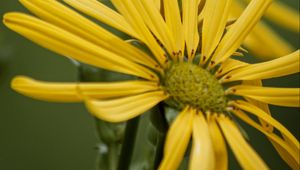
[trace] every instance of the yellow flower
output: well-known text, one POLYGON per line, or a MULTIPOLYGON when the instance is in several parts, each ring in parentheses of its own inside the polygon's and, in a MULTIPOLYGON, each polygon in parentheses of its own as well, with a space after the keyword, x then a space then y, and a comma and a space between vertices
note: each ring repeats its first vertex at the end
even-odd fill
POLYGON ((240 55, 239 49, 241 44, 270 4, 272 0, 252 0, 240 17, 232 24, 227 22, 232 4, 232 0, 207 0, 203 9, 204 1, 196 0, 184 0, 180 6, 176 0, 153 1, 147 0, 111 0, 119 13, 112 10, 96 0, 64 0, 64 2, 82 12, 110 26, 127 34, 143 44, 152 53, 147 53, 126 42, 58 1, 50 0, 19 0, 25 6, 39 18, 20 13, 9 13, 4 16, 4 22, 6 26, 27 38, 57 53, 100 68, 136 76, 139 80, 117 82, 81 83, 54 83, 38 81, 22 76, 16 77, 12 82, 12 88, 23 94, 40 100, 66 102, 84 102, 91 113, 101 119, 113 122, 125 121, 141 114, 162 101, 172 106, 182 110, 172 124, 168 132, 164 150, 164 156, 159 169, 164 170, 177 169, 186 151, 189 141, 192 136, 192 147, 189 169, 227 169, 228 160, 225 139, 241 165, 245 169, 268 169, 264 162, 243 137, 232 117, 238 117, 267 136, 282 158, 292 167, 296 169, 299 165, 299 142, 287 129, 270 115, 267 104, 295 107, 299 107, 299 88, 292 88, 262 87, 261 80, 288 75, 299 72, 299 50, 285 56, 270 61, 254 64, 249 64, 230 57, 234 55, 240 55), (253 115, 258 118, 258 122, 248 115, 253 115), (276 129, 281 135, 272 132, 276 129), (231 96, 242 96, 237 99, 231 96))
MULTIPOLYGON (((257 57, 260 57, 266 59, 270 59, 280 57, 289 53, 290 53, 296 49, 286 40, 285 41, 285 37, 278 33, 274 30, 264 21, 260 21, 255 27, 245 40, 243 44, 249 51, 257 57)), ((272 3, 264 15, 265 19, 274 24, 275 24, 284 29, 299 34, 299 12, 280 2, 280 0, 277 0, 272 3)), ((243 1, 248 2, 251 0, 235 0, 232 5, 231 14, 232 19, 236 18, 242 13, 244 6, 243 1)))

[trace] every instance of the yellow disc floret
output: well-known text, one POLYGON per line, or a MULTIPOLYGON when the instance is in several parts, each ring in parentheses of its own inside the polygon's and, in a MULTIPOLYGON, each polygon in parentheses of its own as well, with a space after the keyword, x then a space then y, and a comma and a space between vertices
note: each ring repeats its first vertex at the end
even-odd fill
POLYGON ((208 111, 215 112, 219 113, 224 111, 226 106, 227 100, 223 88, 216 78, 208 71, 195 64, 183 62, 184 63, 173 63, 167 71, 164 80, 164 85, 165 89, 170 96, 170 97, 167 103, 178 108, 182 108, 188 105, 203 111, 208 111))

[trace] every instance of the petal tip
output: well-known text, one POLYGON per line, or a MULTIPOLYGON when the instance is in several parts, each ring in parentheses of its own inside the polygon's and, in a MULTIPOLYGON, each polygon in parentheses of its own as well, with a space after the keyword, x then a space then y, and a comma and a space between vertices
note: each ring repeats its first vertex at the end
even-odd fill
POLYGON ((26 76, 16 76, 16 78, 15 76, 11 82, 11 88, 14 90, 19 92, 22 91, 22 86, 25 84, 31 84, 34 80, 26 76))

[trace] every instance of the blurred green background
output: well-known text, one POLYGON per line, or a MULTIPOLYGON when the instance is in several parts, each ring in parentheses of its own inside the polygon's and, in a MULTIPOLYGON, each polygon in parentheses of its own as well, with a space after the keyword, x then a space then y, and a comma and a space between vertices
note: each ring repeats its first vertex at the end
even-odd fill
MULTIPOLYGON (((78 72, 76 67, 68 60, 36 45, 13 32, 9 30, 1 23, 0 26, 0 170, 91 170, 95 168, 96 151, 95 147, 97 142, 93 119, 85 109, 82 104, 72 104, 50 103, 43 102, 31 99, 18 94, 10 89, 10 80, 16 75, 27 75, 41 80, 58 81, 77 81, 78 72)), ((289 169, 276 153, 268 141, 262 134, 243 124, 250 136, 250 142, 252 145, 272 169, 289 169)), ((279 120, 299 138, 299 108, 270 107, 274 117, 279 120)), ((299 74, 287 77, 265 81, 266 85, 290 87, 299 87, 299 74)), ((12 11, 25 11, 25 9, 19 4, 17 0, 0 0, 0 11, 1 17, 5 12, 12 11)), ((275 28, 291 42, 297 48, 299 48, 299 43, 298 34, 293 33, 289 33, 279 28, 275 28)), ((299 8, 299 0, 286 0, 286 3, 296 8, 299 8)), ((230 161, 231 169, 237 169, 236 161, 231 156, 230 161)))

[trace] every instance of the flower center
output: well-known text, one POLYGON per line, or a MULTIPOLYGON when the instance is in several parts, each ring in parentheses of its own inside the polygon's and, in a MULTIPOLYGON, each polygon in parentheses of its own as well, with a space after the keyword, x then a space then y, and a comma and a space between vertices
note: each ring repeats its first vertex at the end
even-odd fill
POLYGON ((197 65, 190 63, 181 62, 183 63, 173 63, 167 71, 164 80, 164 86, 166 91, 170 94, 170 98, 166 102, 170 105, 177 108, 182 108, 189 105, 198 109, 202 111, 209 111, 213 112, 220 113, 224 111, 227 103, 227 99, 224 92, 223 88, 216 78, 211 73, 197 65))

